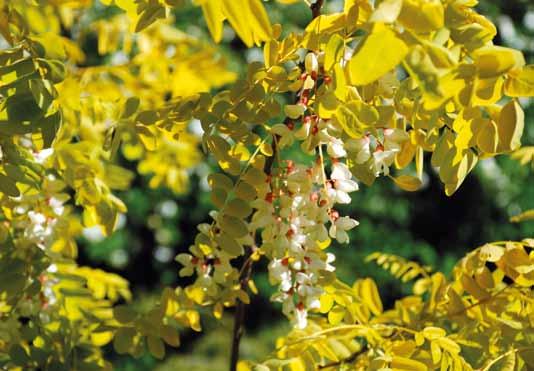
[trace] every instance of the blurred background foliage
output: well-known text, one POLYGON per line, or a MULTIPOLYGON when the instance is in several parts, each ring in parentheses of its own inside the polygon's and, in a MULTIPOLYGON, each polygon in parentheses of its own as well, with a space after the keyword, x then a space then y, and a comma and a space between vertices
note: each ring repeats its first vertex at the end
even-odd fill
MULTIPOLYGON (((407 288, 372 263, 364 263, 365 257, 375 251, 390 252, 422 263, 449 274, 456 261, 469 250, 486 242, 496 240, 517 240, 534 235, 534 222, 515 224, 509 222, 509 217, 534 207, 534 177, 532 166, 523 166, 505 155, 482 161, 452 197, 445 196, 437 175, 431 171, 425 173, 425 187, 417 193, 406 193, 395 187, 389 179, 380 177, 372 188, 364 186, 354 194, 352 204, 342 211, 360 221, 360 226, 351 231, 351 242, 349 246, 331 248, 337 257, 338 277, 349 282, 360 277, 373 277, 377 282, 386 307, 391 306, 396 298, 407 293, 407 288)), ((212 162, 205 161, 190 172, 190 187, 184 194, 176 194, 167 189, 149 189, 147 177, 136 178, 131 189, 119 195, 128 206, 128 213, 121 217, 118 230, 110 237, 104 239, 97 229, 85 229, 79 263, 118 273, 130 281, 137 305, 144 306, 156 298, 164 285, 185 285, 187 280, 178 278, 179 264, 173 260, 179 252, 185 252, 194 239, 196 225, 207 220, 211 205, 205 176, 214 169, 212 162)), ((229 313, 220 322, 205 316, 203 334, 182 334, 182 346, 160 363, 147 354, 138 360, 113 354, 111 345, 107 350, 116 370, 223 370, 227 368, 231 337, 232 319, 229 313)), ((241 349, 242 358, 264 359, 275 345, 276 337, 282 335, 289 327, 276 305, 268 301, 273 291, 268 282, 266 267, 259 264, 254 278, 259 291, 247 313, 246 332, 241 349)), ((528 63, 534 63, 534 3, 530 0, 481 0, 478 9, 498 26, 499 33, 495 42, 522 50, 528 63)), ((242 75, 248 63, 263 59, 260 48, 247 49, 229 27, 225 29, 220 51, 229 63, 229 69, 242 75)), ((285 31, 298 31, 308 23, 312 14, 304 3, 283 6, 268 1, 267 6, 273 23, 282 23, 285 31)), ((212 43, 199 7, 184 5, 175 15, 175 26, 186 33, 212 43)), ((87 65, 111 62, 117 57, 111 53, 103 56, 97 52, 98 36, 94 33, 86 35, 83 44, 87 65)), ((534 145, 534 101, 523 100, 527 125, 522 145, 534 145)), ((88 21, 111 17, 118 12, 95 3, 88 15, 88 21)), ((326 0, 325 9, 333 11, 342 7, 342 0, 326 0)), ((122 165, 134 169, 135 164, 121 158, 122 165)))

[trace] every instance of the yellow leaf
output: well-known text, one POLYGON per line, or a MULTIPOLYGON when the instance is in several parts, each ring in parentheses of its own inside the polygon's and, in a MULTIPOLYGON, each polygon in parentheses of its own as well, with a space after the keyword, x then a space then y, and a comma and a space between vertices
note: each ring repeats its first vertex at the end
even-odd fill
POLYGON ((223 26, 224 16, 222 12, 222 4, 220 0, 207 0, 202 3, 202 9, 206 23, 214 41, 218 43, 222 40, 223 26))
POLYGON ((429 327, 424 328, 422 332, 425 338, 429 340, 433 340, 446 336, 446 332, 443 328, 429 326, 429 327))
POLYGON ((338 106, 338 102, 334 92, 328 91, 323 95, 318 98, 318 107, 317 112, 320 118, 326 119, 330 119, 334 114, 338 106))
POLYGON ((357 282, 356 290, 362 301, 369 309, 374 315, 378 315, 382 313, 383 309, 382 303, 380 298, 376 284, 371 278, 367 278, 357 282))
POLYGON ((405 27, 418 33, 425 33, 440 29, 444 26, 444 6, 440 0, 403 0, 402 5, 402 9, 398 20, 405 27))
POLYGON ((534 209, 530 209, 521 213, 510 218, 510 221, 516 223, 526 221, 534 220, 534 209))
POLYGON ((345 310, 343 307, 339 306, 334 306, 328 313, 328 320, 330 324, 335 326, 342 322, 343 319, 345 315, 345 310))
POLYGON ((461 350, 460 346, 457 343, 450 339, 445 337, 443 337, 436 340, 436 341, 439 345, 442 348, 448 352, 452 354, 458 354, 461 350))
POLYGON ((431 351, 432 361, 434 364, 438 364, 438 362, 440 362, 442 355, 441 349, 437 343, 438 342, 431 342, 430 347, 431 347, 431 351))
POLYGON ((400 13, 402 7, 403 1, 401 0, 384 0, 379 3, 379 5, 371 15, 369 22, 373 22, 392 23, 396 20, 400 13))
POLYGON ((475 89, 473 97, 473 105, 489 105, 497 103, 502 97, 503 92, 504 78, 501 76, 494 78, 482 79, 478 79, 475 84, 475 89))
POLYGON ((427 371, 428 369, 424 363, 406 358, 402 357, 396 357, 396 356, 392 358, 391 365, 392 370, 406 371, 427 371))
POLYGON ((406 191, 413 192, 419 190, 422 185, 422 183, 420 179, 416 177, 408 175, 401 175, 397 177, 391 177, 397 186, 406 191))
POLYGON ((511 97, 534 97, 534 65, 527 65, 522 68, 518 73, 511 72, 508 76, 505 82, 504 86, 504 90, 505 94, 511 97))
POLYGON ((348 64, 348 70, 350 82, 355 85, 365 85, 375 81, 396 67, 404 58, 408 52, 408 48, 404 42, 399 38, 393 30, 381 23, 375 23, 371 31, 361 42, 348 64))
POLYGON ((248 0, 250 8, 250 12, 251 18, 250 24, 253 29, 253 34, 255 43, 258 44, 262 42, 270 39, 272 34, 272 29, 271 24, 268 17, 265 9, 260 0, 248 0))
POLYGON ((492 45, 477 49, 473 54, 474 65, 478 68, 478 73, 481 78, 489 78, 498 76, 509 71, 514 68, 520 68, 525 65, 525 61, 521 52, 514 49, 497 46, 492 45))
POLYGON ((320 300, 320 305, 319 312, 322 313, 328 313, 332 307, 334 302, 334 301, 333 297, 329 294, 325 293, 321 295, 320 300))
POLYGON ((479 285, 472 277, 462 273, 461 279, 461 283, 464 289, 477 300, 485 300, 489 298, 490 294, 479 285))
POLYGON ((252 30, 249 25, 251 21, 250 16, 249 8, 247 0, 243 1, 223 0, 225 1, 215 0, 222 3, 224 13, 232 27, 244 43, 250 48, 254 43, 254 40, 252 30))
POLYGON ((105 331, 103 332, 92 332, 91 335, 91 343, 94 345, 98 347, 102 347, 110 342, 113 338, 113 332, 109 331, 105 331))
POLYGON ((480 149, 484 152, 489 153, 496 153, 498 146, 499 142, 498 129, 496 123, 492 120, 480 120, 483 124, 478 133, 477 138, 477 144, 480 149))
POLYGON ((521 143, 520 142, 524 127, 524 113, 517 101, 513 100, 506 104, 501 110, 497 124, 499 141, 498 148, 498 152, 503 152, 512 151, 520 147, 521 143))
POLYGON ((284 107, 284 111, 285 115, 289 117, 289 118, 296 119, 303 115, 303 114, 306 109, 307 108, 303 105, 298 104, 294 105, 287 105, 284 107))
POLYGON ((330 71, 333 66, 340 61, 343 54, 344 48, 344 40, 339 34, 333 34, 330 38, 325 48, 324 67, 325 71, 330 71))
POLYGON ((504 248, 500 246, 490 244, 486 244, 480 248, 480 255, 482 259, 491 262, 496 262, 500 260, 504 254, 504 248))

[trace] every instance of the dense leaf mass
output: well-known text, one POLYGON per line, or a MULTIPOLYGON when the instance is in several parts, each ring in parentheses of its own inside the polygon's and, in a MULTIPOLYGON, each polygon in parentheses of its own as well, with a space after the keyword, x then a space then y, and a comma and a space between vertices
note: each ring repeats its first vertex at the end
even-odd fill
MULTIPOLYGON (((413 282, 413 293, 384 310, 376 283, 368 277, 349 285, 336 278, 335 255, 327 250, 332 242, 349 243, 349 231, 360 223, 340 211, 363 182, 370 187, 378 176, 387 176, 404 191, 417 191, 423 184, 425 154, 439 174, 446 195, 455 193, 480 159, 510 153, 524 165, 533 161, 532 147, 519 148, 526 121, 518 98, 534 96, 534 69, 516 49, 494 45, 495 25, 475 11, 476 0, 346 0, 338 12, 320 15, 322 1, 310 2, 313 16, 303 32, 293 33, 271 22, 261 0, 196 0, 215 43, 220 42, 229 26, 247 47, 262 46, 263 62, 251 62, 243 77, 229 70, 217 47, 173 28, 172 11, 178 15, 186 0, 102 0, 100 6, 110 10, 106 18, 91 19, 92 1, 0 0, 0 201, 0 365, 6 369, 77 370, 111 369, 102 348, 111 341, 116 352, 140 356, 146 349, 159 360, 165 356, 165 345, 180 346, 179 329, 201 330, 199 309, 220 319, 226 309, 245 305, 258 292, 251 273, 260 260, 267 263, 270 283, 277 289, 271 300, 278 302, 295 329, 279 340, 276 351, 263 363, 240 362, 241 369, 473 370, 526 370, 534 367, 533 323, 534 240, 493 242, 477 248, 457 263, 451 279, 415 262, 378 252, 368 257, 403 282, 413 282), (150 188, 164 187, 181 194, 187 189, 191 169, 213 159, 219 169, 207 177, 213 209, 210 223, 201 223, 188 253, 179 254, 180 276, 192 276, 190 286, 164 289, 157 303, 144 311, 132 306, 128 281, 115 274, 77 265, 77 236, 90 227, 109 237, 127 208, 116 192, 130 188, 134 174, 116 163, 117 156, 134 163, 138 173, 148 176, 150 188), (80 40, 96 32, 100 62, 87 60, 80 40)), ((514 221, 532 219, 532 210, 517 216, 514 221)))

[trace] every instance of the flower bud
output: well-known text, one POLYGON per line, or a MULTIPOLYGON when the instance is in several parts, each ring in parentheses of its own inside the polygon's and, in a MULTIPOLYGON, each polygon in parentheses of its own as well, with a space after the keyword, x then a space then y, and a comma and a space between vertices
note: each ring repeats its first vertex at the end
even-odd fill
POLYGON ((317 73, 318 72, 319 64, 316 55, 311 52, 306 55, 305 60, 305 67, 306 71, 308 74, 312 74, 313 72, 317 73))

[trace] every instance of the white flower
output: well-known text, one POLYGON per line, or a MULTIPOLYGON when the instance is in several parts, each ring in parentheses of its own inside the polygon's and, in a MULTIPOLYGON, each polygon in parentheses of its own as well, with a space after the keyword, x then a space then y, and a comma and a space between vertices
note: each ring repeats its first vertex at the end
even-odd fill
POLYGON ((352 175, 350 171, 346 165, 340 162, 333 164, 332 168, 333 168, 331 176, 332 184, 333 188, 329 189, 329 198, 335 202, 343 204, 347 204, 351 202, 350 193, 358 190, 358 185, 355 181, 351 179, 352 175))
POLYGON ((333 158, 338 158, 345 157, 347 154, 343 145, 343 141, 337 138, 333 137, 331 137, 329 142, 327 144, 327 153, 333 158))
POLYGON ((34 158, 37 163, 42 164, 43 164, 45 160, 53 154, 53 148, 47 148, 49 149, 44 149, 40 151, 36 152, 33 153, 34 158))
POLYGON ((294 326, 299 329, 303 329, 307 327, 307 310, 303 308, 301 309, 299 308, 295 310, 295 316, 292 322, 293 322, 294 326))
POLYGON ((273 259, 269 265, 269 275, 270 279, 274 282, 279 283, 279 287, 281 291, 286 292, 290 290, 293 286, 291 271, 289 270, 287 262, 287 258, 285 259, 273 259))
POLYGON ((337 162, 332 165, 332 168, 331 179, 336 180, 347 180, 352 178, 352 174, 346 164, 345 164, 341 162, 337 162))
POLYGON ((331 237, 336 239, 339 243, 346 243, 349 241, 349 237, 346 231, 347 231, 357 226, 359 223, 355 220, 345 216, 339 218, 333 222, 329 230, 329 233, 331 237))
POLYGON ((318 71, 319 65, 317 57, 314 52, 310 52, 306 55, 305 60, 305 68, 307 73, 310 74, 313 72, 317 73, 318 71))
POLYGON ((57 196, 58 197, 54 196, 50 198, 49 197, 48 203, 49 205, 57 216, 61 216, 64 212, 64 205, 63 207, 64 202, 68 199, 68 195, 64 194, 63 197, 57 196))
POLYGON ((383 145, 377 147, 373 154, 375 171, 378 176, 381 172, 385 175, 389 175, 389 166, 391 166, 394 160, 396 155, 401 149, 401 143, 409 139, 408 134, 399 129, 384 129, 383 133, 384 135, 384 141, 383 145))
POLYGON ((44 224, 46 221, 46 216, 40 213, 32 211, 28 211, 28 216, 33 224, 37 225, 44 224))

